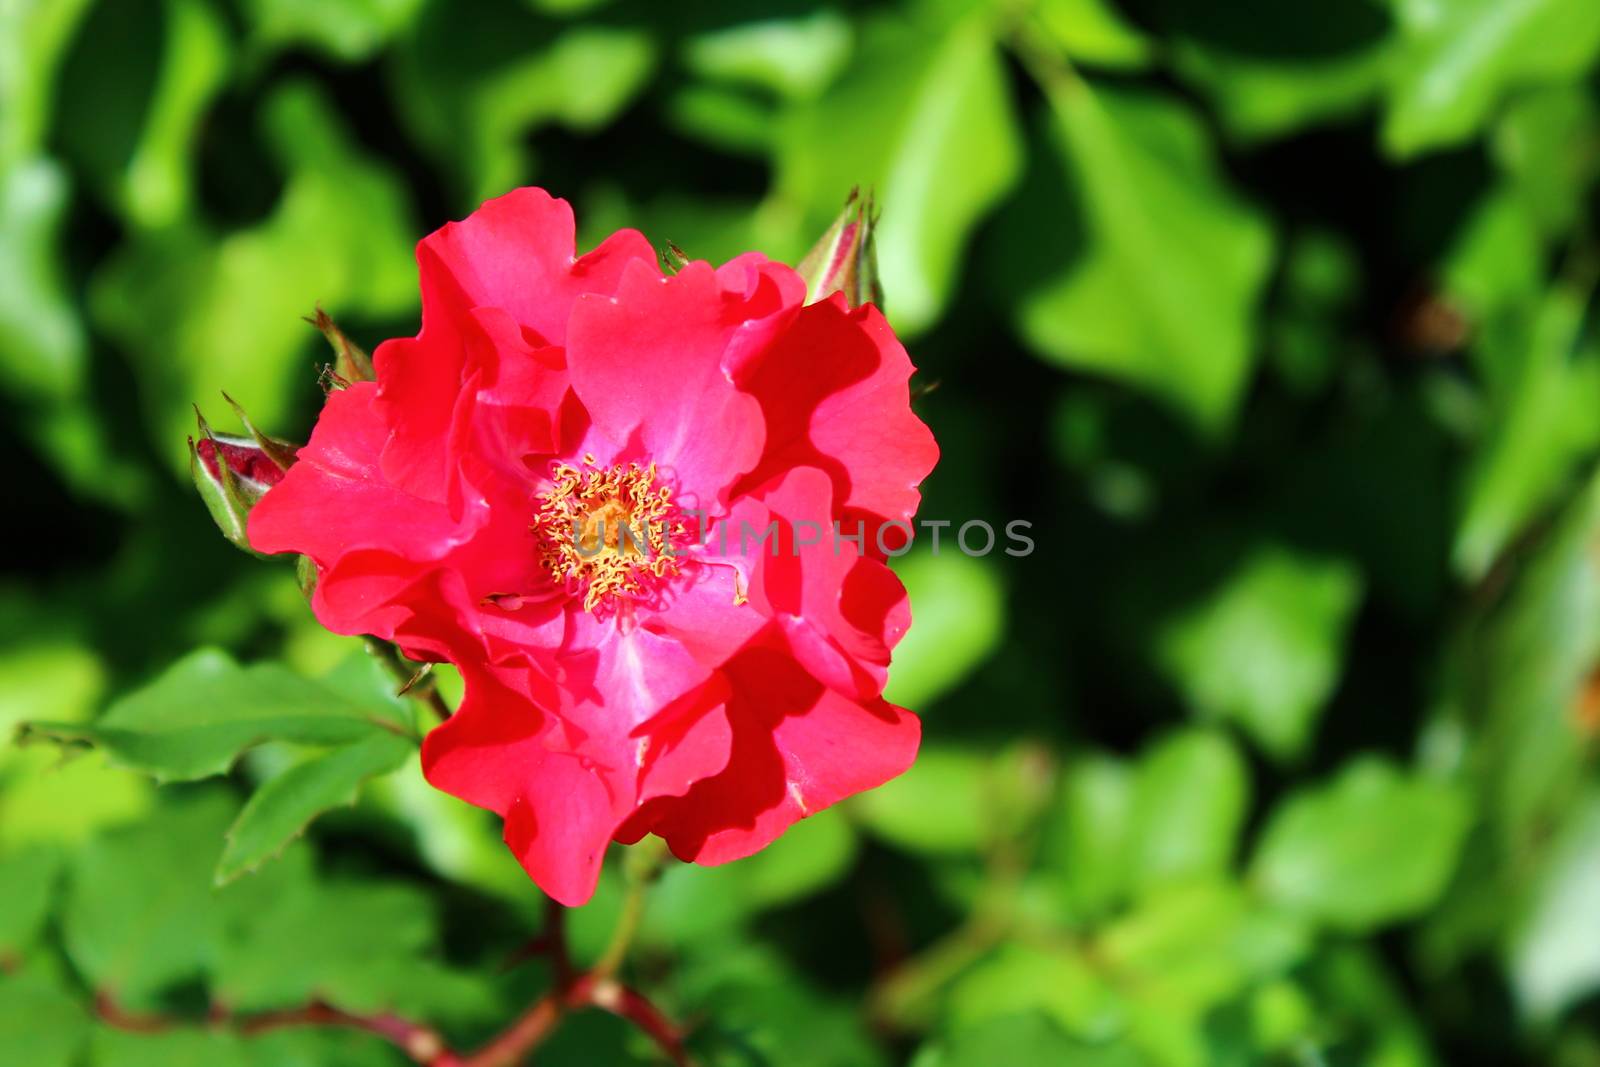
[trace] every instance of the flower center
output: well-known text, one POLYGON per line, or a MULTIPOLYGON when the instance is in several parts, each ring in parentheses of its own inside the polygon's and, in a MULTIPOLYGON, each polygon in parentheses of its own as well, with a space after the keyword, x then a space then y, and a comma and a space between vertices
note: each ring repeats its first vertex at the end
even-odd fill
POLYGON ((539 542, 540 564, 556 579, 583 593, 583 607, 592 612, 612 598, 638 596, 658 579, 678 573, 678 561, 671 550, 672 537, 685 529, 671 498, 671 487, 658 484, 655 466, 643 467, 636 463, 599 467, 592 455, 584 455, 582 467, 559 462, 551 468, 552 487, 539 495, 533 527, 539 542))

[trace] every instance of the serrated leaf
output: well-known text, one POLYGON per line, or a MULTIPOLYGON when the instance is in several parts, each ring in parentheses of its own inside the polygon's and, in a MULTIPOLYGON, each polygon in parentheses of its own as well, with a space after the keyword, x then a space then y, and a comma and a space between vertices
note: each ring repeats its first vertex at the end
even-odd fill
POLYGON ((1153 95, 1072 81, 1052 88, 1048 144, 1059 156, 1060 176, 1043 171, 1014 209, 1012 238, 1025 254, 1015 268, 1020 328, 1029 345, 1051 361, 1118 379, 1153 393, 1212 435, 1227 427, 1253 366, 1256 308, 1272 257, 1272 235, 1263 217, 1229 188, 1212 159, 1206 137, 1194 117, 1173 101, 1153 95))
POLYGON ((1009 93, 989 25, 975 16, 948 26, 919 26, 887 20, 869 25, 853 63, 839 82, 815 102, 797 107, 778 129, 776 192, 787 204, 806 212, 811 233, 826 227, 851 187, 872 188, 883 211, 877 235, 879 264, 888 315, 902 334, 914 334, 930 326, 942 311, 962 271, 962 259, 972 230, 1017 178, 1021 153, 1009 93))
POLYGON ((1343 929, 1363 931, 1420 913, 1438 899, 1452 874, 1471 816, 1463 793, 1447 783, 1409 774, 1382 760, 1368 756, 1351 763, 1329 783, 1297 791, 1274 812, 1263 833, 1250 867, 1251 881, 1265 897, 1287 911, 1343 929))
POLYGON ((199 977, 209 959, 216 926, 210 872, 235 805, 221 794, 207 793, 178 807, 169 807, 137 826, 105 833, 85 847, 72 864, 62 919, 63 940, 69 956, 91 985, 131 1009, 150 1003, 159 992, 175 984, 199 977))
MULTIPOLYGON (((493 1008, 493 997, 479 984, 443 969, 431 957, 437 935, 431 900, 419 887, 359 881, 315 882, 302 868, 289 878, 270 882, 271 896, 259 889, 227 910, 213 967, 215 996, 240 1012, 271 1011, 321 999, 348 1011, 367 1012, 418 1008, 433 997, 433 1009, 442 1003, 460 1013, 463 999, 493 1008), (461 981, 471 983, 468 997, 460 997, 461 981)), ((238 889, 251 892, 249 881, 235 883, 238 889)))
POLYGON ((329 687, 302 678, 272 663, 241 667, 219 650, 202 649, 180 660, 149 685, 116 702, 100 719, 88 724, 30 724, 27 733, 64 741, 85 741, 103 749, 120 765, 148 773, 163 781, 188 781, 226 773, 244 751, 269 739, 328 745, 362 741, 397 729, 381 706, 359 703, 329 687))
POLYGON ((257 788, 226 835, 226 843, 214 877, 221 885, 255 868, 277 854, 313 820, 331 808, 355 804, 360 786, 369 778, 399 768, 416 749, 409 739, 381 730, 366 737, 313 756, 279 774, 257 788))

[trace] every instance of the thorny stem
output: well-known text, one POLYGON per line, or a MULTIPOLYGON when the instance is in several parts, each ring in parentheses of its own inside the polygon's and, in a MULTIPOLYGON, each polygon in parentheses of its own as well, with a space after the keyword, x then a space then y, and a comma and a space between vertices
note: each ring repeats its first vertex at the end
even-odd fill
MULTIPOLYGON (((480 1049, 466 1054, 452 1050, 434 1028, 388 1013, 360 1016, 317 1001, 299 1009, 237 1017, 218 1007, 209 1020, 216 1025, 230 1025, 242 1036, 293 1026, 330 1026, 361 1030, 385 1039, 421 1067, 517 1067, 555 1031, 569 1012, 590 1008, 606 1011, 631 1023, 654 1042, 661 1054, 677 1067, 694 1067, 678 1027, 641 993, 617 981, 613 976, 636 930, 643 903, 626 908, 610 946, 595 967, 578 974, 572 970, 564 933, 564 908, 551 901, 545 933, 530 947, 551 958, 554 986, 480 1049)), ((95 999, 96 1017, 113 1028, 136 1033, 159 1033, 177 1025, 170 1018, 125 1012, 104 992, 95 999)), ((630 871, 630 881, 641 890, 650 879, 656 862, 630 871)))

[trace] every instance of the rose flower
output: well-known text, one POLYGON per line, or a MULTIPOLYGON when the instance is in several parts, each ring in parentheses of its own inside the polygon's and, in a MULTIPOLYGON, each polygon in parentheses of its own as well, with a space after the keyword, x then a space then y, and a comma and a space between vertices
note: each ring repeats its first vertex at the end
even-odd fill
POLYGON ((553 899, 574 906, 591 896, 607 842, 658 834, 681 859, 713 865, 757 852, 796 820, 898 775, 913 761, 921 731, 916 716, 881 699, 892 649, 911 621, 904 588, 883 561, 919 505, 918 485, 938 458, 932 435, 908 406, 909 359, 876 307, 848 307, 842 294, 807 305, 805 283, 795 271, 752 252, 716 268, 698 261, 665 275, 644 236, 624 230, 577 257, 570 206, 536 189, 520 189, 437 231, 418 245, 423 323, 418 336, 387 341, 374 352, 375 379, 331 391, 308 445, 249 515, 248 539, 256 551, 304 553, 316 566, 312 610, 331 631, 390 639, 412 658, 455 663, 467 683, 462 706, 424 740, 423 769, 434 786, 503 816, 506 841, 530 875, 553 899))

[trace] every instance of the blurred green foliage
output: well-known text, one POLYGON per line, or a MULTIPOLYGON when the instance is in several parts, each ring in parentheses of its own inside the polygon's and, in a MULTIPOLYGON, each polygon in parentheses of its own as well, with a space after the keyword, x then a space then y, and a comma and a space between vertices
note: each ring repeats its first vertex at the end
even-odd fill
MULTIPOLYGON (((926 716, 925 753, 900 781, 808 820, 759 856, 720 869, 674 868, 653 888, 633 968, 709 1065, 1067 1067, 1600 1065, 1600 338, 1593 299, 1600 270, 1600 7, 1591 0, 921 0, 657 4, 634 0, 11 0, 0 4, 0 380, 11 536, 0 594, 0 727, 34 724, 0 755, 0 1061, 40 1067, 375 1067, 404 1059, 368 1034, 290 1029, 241 1038, 207 1011, 271 1011, 318 998, 350 1011, 404 1010, 469 1044, 485 1037, 547 981, 538 967, 503 965, 539 929, 541 904, 486 817, 425 786, 413 755, 414 709, 357 647, 314 626, 288 568, 250 560, 219 539, 182 477, 193 402, 215 409, 226 387, 268 431, 301 438, 315 416, 320 338, 300 320, 320 302, 363 344, 416 329, 413 240, 512 185, 537 182, 574 201, 587 244, 624 224, 713 260, 753 247, 792 262, 857 184, 877 191, 886 307, 934 389, 917 400, 945 455, 926 488, 928 517, 1032 521, 1033 556, 914 555, 899 562, 917 613, 889 693, 926 716), (193 1022, 151 1035, 107 1026, 94 998, 193 1022)), ((541 1049, 541 1064, 650 1063, 651 1050, 616 1020, 590 1014, 541 1049)), ((580 962, 600 954, 621 906, 620 862, 569 925, 580 962)))

